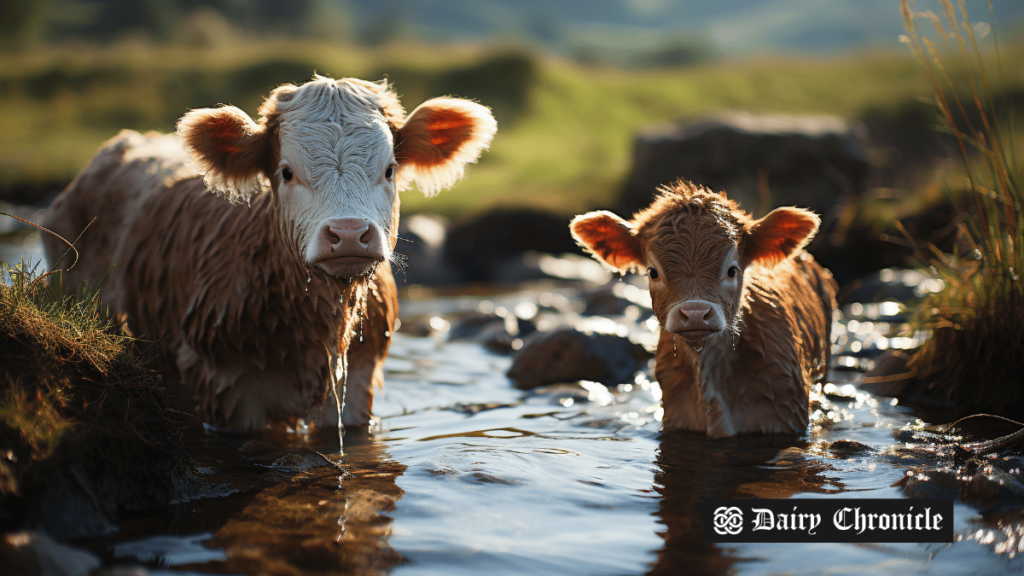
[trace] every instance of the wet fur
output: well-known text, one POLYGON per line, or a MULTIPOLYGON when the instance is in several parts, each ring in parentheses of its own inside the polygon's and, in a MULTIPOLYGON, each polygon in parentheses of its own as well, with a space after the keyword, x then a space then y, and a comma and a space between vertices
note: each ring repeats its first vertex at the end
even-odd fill
MULTIPOLYGON (((116 314, 126 316, 135 334, 158 342, 159 367, 169 380, 181 380, 194 397, 199 417, 214 425, 247 430, 260 429, 272 422, 310 418, 327 426, 337 422, 336 406, 328 392, 334 360, 350 352, 344 423, 349 428, 366 426, 371 417, 374 384, 383 383, 383 365, 397 313, 396 289, 388 260, 376 266, 375 272, 346 281, 323 272, 304 256, 308 242, 299 229, 310 224, 283 209, 277 172, 281 154, 280 133, 304 121, 316 124, 307 129, 346 136, 346 125, 363 135, 360 142, 339 142, 337 153, 321 154, 310 161, 327 181, 358 174, 343 164, 352 157, 368 170, 382 172, 391 153, 400 159, 394 195, 379 215, 391 251, 397 240, 399 208, 398 191, 415 181, 428 195, 453 184, 491 141, 497 126, 486 107, 463 100, 443 98, 428 101, 407 118, 388 84, 351 79, 333 80, 319 76, 301 87, 283 86, 274 91, 260 109, 259 123, 234 107, 192 110, 179 121, 177 136, 125 131, 109 141, 52 205, 44 224, 66 238, 77 238, 82 260, 64 276, 65 285, 72 289, 84 282, 101 288, 101 298, 116 314), (358 342, 361 316, 364 342, 358 342)), ((347 206, 349 193, 367 195, 359 183, 323 191, 347 206)), ((44 243, 49 261, 56 262, 66 247, 49 237, 44 243)), ((309 145, 324 149, 322 138, 309 145)))
POLYGON ((665 325, 667 308, 683 294, 721 303, 727 329, 694 346, 664 329, 658 343, 656 373, 664 394, 664 430, 692 430, 717 438, 746 433, 800 433, 808 424, 808 386, 824 377, 830 358, 830 332, 836 285, 833 278, 802 249, 818 226, 816 215, 786 208, 757 221, 724 196, 682 181, 663 191, 651 205, 627 222, 608 212, 597 212, 577 217, 570 226, 578 242, 601 262, 617 271, 638 270, 647 266, 646 253, 654 254, 672 281, 666 290, 652 292, 652 303, 660 322, 665 325), (723 259, 732 250, 738 251, 742 277, 738 299, 723 299, 715 292, 723 259))

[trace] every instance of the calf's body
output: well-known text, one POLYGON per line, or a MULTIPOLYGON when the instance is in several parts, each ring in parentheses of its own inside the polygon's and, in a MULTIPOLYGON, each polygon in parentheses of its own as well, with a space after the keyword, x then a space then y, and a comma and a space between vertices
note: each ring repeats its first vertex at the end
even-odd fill
MULTIPOLYGON (((343 420, 347 427, 365 427, 372 415, 373 384, 382 384, 384 362, 397 312, 396 288, 390 267, 398 230, 398 192, 405 182, 416 181, 427 194, 453 184, 493 137, 494 120, 483 106, 445 98, 427 102, 407 118, 386 84, 319 78, 305 85, 278 87, 261 109, 259 125, 231 107, 192 111, 181 120, 177 136, 123 132, 108 142, 51 207, 45 225, 67 238, 78 238, 79 263, 63 274, 66 286, 99 285, 101 298, 116 313, 126 315, 135 334, 157 342, 160 369, 168 379, 180 380, 194 397, 198 415, 213 425, 247 430, 259 430, 276 421, 312 420, 323 425, 337 425, 337 407, 330 389, 336 378, 347 378, 348 391, 343 420)), ((45 240, 48 259, 55 263, 67 247, 52 239, 45 240)))
POLYGON ((756 221, 725 197, 681 181, 662 192, 655 202, 628 222, 608 212, 596 212, 577 217, 571 225, 574 237, 599 260, 617 270, 647 270, 653 306, 662 328, 656 359, 656 375, 663 392, 663 429, 698 431, 716 439, 746 433, 800 433, 808 425, 808 389, 813 382, 824 378, 830 359, 830 333, 836 287, 833 278, 802 249, 817 229, 819 219, 810 212, 792 208, 781 208, 756 221))

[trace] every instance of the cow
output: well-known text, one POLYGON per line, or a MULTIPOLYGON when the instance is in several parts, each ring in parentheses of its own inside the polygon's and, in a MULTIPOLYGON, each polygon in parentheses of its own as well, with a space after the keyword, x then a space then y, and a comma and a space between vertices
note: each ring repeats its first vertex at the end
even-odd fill
POLYGON ((779 208, 756 220, 724 195, 681 180, 660 190, 652 204, 627 221, 608 211, 591 212, 574 218, 569 226, 574 237, 585 250, 610 269, 621 272, 646 270, 653 309, 662 329, 657 347, 655 373, 663 392, 663 429, 701 432, 714 439, 749 433, 801 433, 808 427, 809 387, 825 376, 830 359, 830 335, 836 288, 835 280, 803 248, 814 237, 821 220, 810 211, 791 207, 779 208))
MULTIPOLYGON (((380 384, 398 305, 391 265, 402 263, 395 251, 399 217, 399 192, 414 183, 428 197, 455 184, 490 144, 497 127, 489 108, 461 98, 429 99, 407 116, 391 85, 349 78, 337 80, 317 75, 309 83, 276 87, 260 107, 258 123, 234 106, 191 110, 178 120, 176 134, 122 132, 104 144, 91 162, 53 202, 44 225, 66 238, 76 238, 80 261, 64 273, 65 286, 98 286, 101 300, 137 335, 156 342, 158 368, 168 382, 181 382, 194 399, 196 414, 213 427, 250 431, 302 421, 337 427, 339 415, 346 429, 363 429, 371 422, 373 385, 380 384), (330 389, 347 376, 348 400, 341 415, 330 389)), ((44 244, 48 261, 56 264, 68 247, 49 237, 44 244)))

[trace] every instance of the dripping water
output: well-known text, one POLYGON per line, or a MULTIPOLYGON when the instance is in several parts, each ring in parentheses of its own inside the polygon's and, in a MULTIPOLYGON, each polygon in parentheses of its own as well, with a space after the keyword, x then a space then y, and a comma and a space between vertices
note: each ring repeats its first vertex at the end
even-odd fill
POLYGON ((339 443, 339 455, 344 457, 344 441, 343 409, 345 398, 345 387, 347 383, 347 354, 340 356, 335 352, 330 352, 330 374, 333 393, 336 402, 337 416, 337 424, 339 443), (338 371, 339 362, 340 360, 342 374, 340 383, 341 389, 340 396, 338 389, 339 388, 338 371))
POLYGON ((306 285, 305 290, 307 293, 309 289, 309 285, 311 282, 311 274, 308 270, 307 272, 307 287, 306 285))
POLYGON ((677 357, 677 351, 676 340, 674 336, 672 337, 673 351, 673 357, 677 357))

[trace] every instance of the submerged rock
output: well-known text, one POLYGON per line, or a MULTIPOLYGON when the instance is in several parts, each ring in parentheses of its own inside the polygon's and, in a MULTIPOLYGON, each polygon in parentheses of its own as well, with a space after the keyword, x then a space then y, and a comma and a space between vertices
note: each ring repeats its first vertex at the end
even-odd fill
POLYGON ((623 337, 605 334, 587 334, 571 328, 565 328, 540 335, 526 344, 516 356, 507 376, 513 380, 519 389, 530 389, 553 383, 587 380, 612 385, 632 381, 637 371, 641 370, 653 356, 641 346, 623 337))

